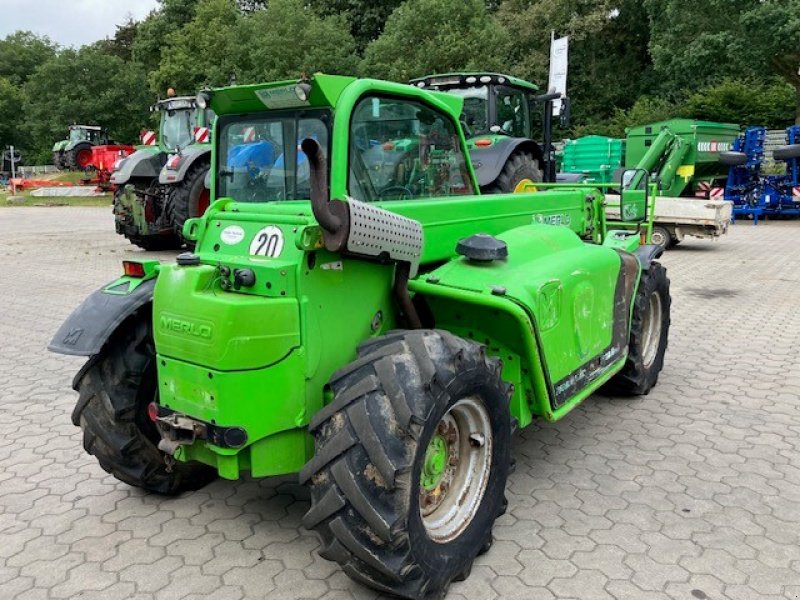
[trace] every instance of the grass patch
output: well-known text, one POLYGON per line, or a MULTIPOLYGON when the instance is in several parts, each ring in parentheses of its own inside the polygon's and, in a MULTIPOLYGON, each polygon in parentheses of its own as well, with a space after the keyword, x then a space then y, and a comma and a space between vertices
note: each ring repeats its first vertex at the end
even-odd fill
POLYGON ((110 207, 112 202, 111 193, 104 196, 86 197, 32 197, 29 192, 22 192, 16 195, 24 198, 24 202, 16 204, 9 204, 7 198, 11 193, 0 191, 0 208, 4 207, 25 206, 38 206, 42 207, 57 206, 103 206, 110 207))

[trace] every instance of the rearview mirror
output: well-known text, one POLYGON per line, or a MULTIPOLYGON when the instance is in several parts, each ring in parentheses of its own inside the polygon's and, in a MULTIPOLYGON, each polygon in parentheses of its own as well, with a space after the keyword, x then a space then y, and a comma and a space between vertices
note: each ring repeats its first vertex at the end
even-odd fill
POLYGON ((648 197, 649 185, 649 175, 646 170, 640 169, 625 170, 621 175, 620 188, 620 217, 623 222, 634 223, 643 223, 647 218, 648 197))

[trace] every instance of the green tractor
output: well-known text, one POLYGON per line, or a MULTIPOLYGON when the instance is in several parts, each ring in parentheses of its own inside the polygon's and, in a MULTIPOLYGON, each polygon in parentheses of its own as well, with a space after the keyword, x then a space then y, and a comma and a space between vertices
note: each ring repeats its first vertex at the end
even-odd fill
POLYGON ((552 101, 563 101, 564 112, 561 120, 563 127, 569 123, 569 100, 557 94, 539 95, 539 89, 535 84, 504 74, 481 72, 477 73, 453 73, 428 76, 412 80, 410 84, 420 88, 442 91, 461 97, 464 101, 461 119, 472 161, 481 190, 486 193, 507 193, 521 190, 530 183, 555 181, 555 161, 552 151, 552 101), (543 141, 540 145, 534 140, 535 116, 541 112, 543 141), (538 108, 541 103, 543 111, 538 108))
POLYGON ((208 108, 198 108, 194 96, 177 97, 173 95, 156 103, 151 110, 160 113, 159 136, 150 133, 152 143, 142 144, 133 154, 116 162, 111 175, 111 183, 115 185, 114 202, 115 225, 117 233, 125 236, 130 242, 147 250, 179 248, 185 241, 180 234, 185 218, 200 216, 208 205, 208 189, 204 184, 210 160, 210 144, 208 140, 213 114, 208 108))
POLYGON ((611 223, 604 214, 607 200, 596 186, 551 184, 546 191, 481 196, 459 119, 463 100, 452 95, 384 81, 317 74, 313 79, 221 88, 201 93, 216 114, 211 179, 212 204, 202 217, 186 220, 183 234, 197 245, 170 264, 149 260, 124 262, 124 275, 93 293, 63 324, 48 347, 54 352, 90 357, 73 382, 79 395, 72 419, 83 431, 83 444, 106 471, 125 483, 166 495, 196 489, 218 476, 228 480, 294 474, 310 489, 311 503, 302 523, 319 534, 322 557, 339 563, 350 577, 380 591, 409 598, 442 597, 452 581, 467 577, 475 556, 491 547, 493 522, 505 510, 513 431, 538 419, 557 421, 601 388, 625 395, 648 394, 662 369, 670 321, 669 281, 657 258, 660 249, 642 243, 651 203, 647 188, 624 190, 617 208, 627 222, 611 223))
POLYGON ((52 147, 53 163, 56 168, 80 171, 86 170, 91 162, 93 146, 111 143, 106 130, 98 126, 86 125, 71 125, 68 138, 58 142, 52 147))

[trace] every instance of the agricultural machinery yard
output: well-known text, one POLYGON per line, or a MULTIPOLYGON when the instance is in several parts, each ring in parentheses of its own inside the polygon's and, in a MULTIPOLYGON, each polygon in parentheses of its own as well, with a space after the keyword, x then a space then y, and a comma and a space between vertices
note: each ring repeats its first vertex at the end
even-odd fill
MULTIPOLYGON (((798 398, 800 394, 800 313, 796 309, 800 280, 795 259, 800 223, 768 220, 755 227, 742 219, 717 242, 688 239, 661 258, 671 277, 673 304, 670 343, 658 385, 646 396, 628 399, 593 396, 559 424, 535 424, 514 436, 516 465, 508 484, 509 512, 495 522, 493 549, 477 559, 467 582, 452 584, 448 598, 561 598, 787 600, 800 597, 800 456, 798 398)), ((173 499, 150 495, 115 480, 81 449, 81 433, 69 420, 75 401, 70 381, 84 360, 49 354, 44 347, 67 315, 88 293, 117 276, 123 257, 155 257, 171 263, 176 252, 143 253, 114 233, 112 212, 106 207, 0 208, 0 279, 7 308, 0 318, 0 335, 5 347, 0 363, 0 598, 154 599, 159 598, 374 598, 376 594, 350 580, 336 565, 317 556, 318 538, 300 525, 310 501, 295 477, 217 483, 173 499)))

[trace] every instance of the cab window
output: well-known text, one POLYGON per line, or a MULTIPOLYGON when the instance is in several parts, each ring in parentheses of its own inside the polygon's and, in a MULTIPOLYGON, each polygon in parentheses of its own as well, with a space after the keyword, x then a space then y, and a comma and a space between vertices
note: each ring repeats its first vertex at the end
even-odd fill
POLYGON ((466 195, 474 193, 456 128, 449 117, 422 103, 414 100, 372 96, 361 100, 355 109, 350 123, 349 174, 348 190, 352 197, 366 202, 466 195))
POLYGON ((526 100, 526 96, 522 91, 502 86, 496 87, 496 102, 497 124, 501 127, 502 131, 514 137, 528 137, 531 135, 530 130, 530 125, 529 108, 526 100))

